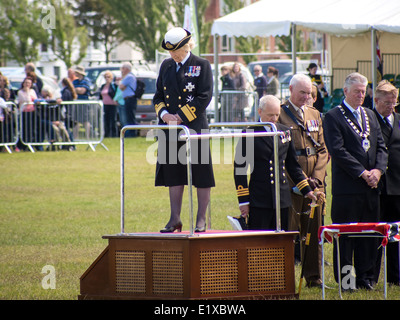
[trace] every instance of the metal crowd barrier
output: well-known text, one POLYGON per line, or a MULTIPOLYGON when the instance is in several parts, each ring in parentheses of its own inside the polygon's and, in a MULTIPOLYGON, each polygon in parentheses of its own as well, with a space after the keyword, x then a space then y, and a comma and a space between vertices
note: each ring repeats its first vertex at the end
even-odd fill
POLYGON ((16 145, 18 141, 18 113, 17 106, 12 102, 6 102, 6 106, 0 106, 0 147, 4 147, 9 153, 12 153, 11 147, 16 145))
POLYGON ((218 111, 219 114, 214 117, 219 122, 234 122, 257 121, 257 113, 259 98, 257 92, 239 91, 229 90, 225 90, 220 92, 220 108, 218 111))
POLYGON ((104 135, 103 105, 101 101, 93 101, 75 100, 77 101, 63 102, 59 104, 55 103, 39 102, 34 104, 28 103, 23 104, 19 111, 19 136, 22 143, 28 147, 31 152, 35 152, 34 147, 39 150, 45 147, 60 146, 64 148, 72 148, 76 145, 88 145, 94 152, 96 146, 99 144, 108 151, 107 147, 102 142, 104 135))
MULTIPOLYGON (((269 136, 273 136, 274 152, 274 168, 275 172, 279 172, 278 143, 279 136, 283 134, 281 131, 277 131, 275 124, 268 122, 247 122, 245 123, 214 123, 212 127, 224 127, 233 126, 237 127, 258 126, 270 126, 272 131, 270 132, 227 132, 203 134, 192 134, 186 126, 180 125, 171 125, 167 126, 153 125, 136 125, 126 126, 121 129, 120 140, 121 187, 121 235, 125 234, 125 154, 124 145, 125 133, 129 130, 152 129, 161 129, 165 130, 180 129, 184 131, 184 134, 180 135, 180 140, 186 140, 186 153, 188 184, 189 210, 190 235, 194 235, 193 214, 192 174, 191 147, 191 139, 198 139, 222 138, 235 137, 246 137, 269 136)), ((281 232, 280 201, 280 182, 279 175, 276 175, 275 191, 276 199, 276 231, 281 232)), ((211 220, 210 214, 207 219, 211 220)), ((209 220, 209 226, 212 224, 209 220)))

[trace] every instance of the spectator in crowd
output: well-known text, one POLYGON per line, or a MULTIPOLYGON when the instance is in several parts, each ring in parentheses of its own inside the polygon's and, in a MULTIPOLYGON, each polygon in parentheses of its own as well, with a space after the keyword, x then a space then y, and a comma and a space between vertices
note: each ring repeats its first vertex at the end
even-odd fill
POLYGON ((271 66, 269 68, 268 66, 267 73, 268 81, 267 83, 266 94, 273 95, 277 97, 279 97, 279 92, 280 84, 278 79, 279 73, 279 71, 275 68, 271 66))
POLYGON ((1 74, 0 75, 0 97, 4 99, 6 101, 15 101, 15 93, 12 89, 9 82, 8 78, 5 75, 1 74))
POLYGON ((230 91, 235 90, 233 79, 230 77, 231 68, 227 66, 222 66, 221 69, 221 75, 220 79, 222 83, 221 91, 220 96, 221 108, 219 111, 220 115, 220 119, 221 121, 225 121, 229 119, 229 115, 231 103, 232 102, 233 94, 225 91, 230 91))
POLYGON ((258 94, 258 98, 260 99, 266 94, 267 88, 267 79, 265 75, 263 74, 261 65, 255 65, 254 68, 254 76, 255 74, 254 81, 254 86, 256 87, 256 91, 258 94))
MULTIPOLYGON (((119 87, 123 93, 123 97, 125 101, 124 107, 119 109, 125 113, 123 117, 126 121, 126 125, 136 125, 136 117, 137 99, 135 95, 136 88, 137 86, 137 82, 136 78, 132 72, 132 66, 129 62, 122 64, 121 71, 122 79, 120 82, 119 87)), ((125 135, 125 137, 135 137, 137 134, 136 130, 128 130, 125 135)))
MULTIPOLYGON (((194 45, 190 32, 180 27, 173 28, 166 33, 161 47, 169 51, 171 58, 165 59, 161 65, 156 84, 156 91, 153 101, 160 125, 165 126, 181 124, 198 133, 208 132, 208 124, 206 109, 211 101, 213 90, 212 70, 209 62, 205 59, 195 56, 190 52, 194 45)), ((178 141, 178 135, 181 130, 160 130, 158 148, 155 185, 168 187, 170 199, 170 219, 161 232, 166 233, 182 230, 182 223, 180 217, 184 186, 188 184, 186 159, 179 156, 180 150, 185 149, 185 141, 178 141)), ((208 138, 191 149, 192 161, 192 185, 197 188, 197 202, 198 206, 195 232, 206 232, 206 211, 209 203, 211 189, 215 184, 208 138)))
POLYGON ((362 106, 366 107, 372 110, 373 110, 373 92, 372 83, 368 83, 367 90, 362 106))
MULTIPOLYGON (((385 222, 396 222, 400 221, 400 163, 399 159, 400 155, 400 114, 395 112, 394 109, 398 101, 399 90, 388 81, 384 80, 377 84, 374 97, 375 103, 375 107, 374 111, 378 120, 386 146, 388 150, 388 164, 386 174, 382 176, 382 188, 380 198, 380 221, 385 222)), ((386 248, 387 260, 387 282, 393 284, 400 285, 399 246, 399 242, 389 242, 386 248)), ((382 250, 380 250, 378 254, 377 269, 377 273, 374 282, 378 281, 382 250)))
MULTIPOLYGON (((322 120, 319 111, 308 105, 312 91, 312 83, 309 76, 302 74, 295 74, 289 83, 290 97, 282 107, 282 111, 278 122, 292 128, 292 140, 294 144, 300 165, 308 178, 308 182, 313 189, 317 188, 323 192, 325 189, 326 166, 328 162, 328 154, 325 144, 323 135, 322 120)), ((302 260, 305 279, 308 287, 322 286, 321 273, 321 249, 318 240, 318 229, 322 224, 323 206, 319 206, 315 208, 314 216, 309 227, 310 241, 307 251, 307 257, 306 262, 302 260)), ((290 213, 289 226, 289 230, 300 231, 300 239, 305 239, 309 222, 308 214, 304 214, 310 210, 310 199, 306 199, 294 189, 292 193, 292 205, 290 213)), ((292 189, 296 185, 291 182, 292 189)), ((303 240, 300 247, 301 249, 304 245, 303 240)))
POLYGON ((114 81, 114 74, 108 70, 104 73, 104 77, 106 82, 101 86, 100 91, 100 99, 102 100, 104 108, 104 125, 105 137, 116 137, 116 125, 117 103, 113 99, 115 95, 117 87, 114 81))
MULTIPOLYGON (((74 141, 74 137, 73 132, 70 128, 74 128, 76 124, 76 120, 72 116, 73 111, 75 106, 67 104, 62 106, 62 115, 64 119, 64 125, 68 133, 68 138, 64 137, 62 141, 74 141)), ((77 94, 73 85, 69 77, 62 78, 61 85, 62 83, 61 97, 58 101, 58 103, 67 102, 73 101, 77 99, 77 94)), ((67 146, 62 146, 62 149, 73 151, 77 148, 73 145, 65 145, 67 146)))
POLYGON ((69 68, 67 71, 67 77, 70 81, 72 84, 74 80, 78 78, 77 77, 75 73, 75 70, 73 68, 69 68))
MULTIPOLYGON (((280 100, 273 95, 265 95, 260 100, 258 112, 261 122, 270 122, 276 124, 277 130, 286 133, 278 139, 279 165, 279 174, 274 173, 274 145, 272 136, 254 137, 256 138, 242 137, 237 144, 234 165, 234 176, 241 216, 248 217, 248 225, 251 230, 276 230, 276 213, 275 190, 276 176, 279 176, 280 186, 281 226, 282 230, 288 230, 289 207, 291 206, 291 193, 287 173, 298 187, 302 195, 316 201, 317 199, 307 181, 302 169, 297 161, 296 151, 291 140, 290 128, 276 122, 281 112, 280 100), (249 166, 251 175, 248 183, 248 170, 249 166), (250 148, 246 148, 249 143, 254 146, 250 148)), ((271 132, 270 127, 252 126, 242 132, 271 132)))
POLYGON ((116 77, 115 82, 116 86, 117 86, 115 95, 113 99, 116 102, 117 106, 118 118, 119 122, 117 122, 117 127, 119 127, 119 129, 117 133, 119 134, 121 128, 122 128, 127 125, 126 114, 125 109, 124 111, 125 102, 122 91, 119 87, 121 79, 121 77, 116 77))
POLYGON ((27 77, 30 76, 33 80, 33 89, 35 90, 37 97, 40 97, 43 86, 43 82, 41 78, 37 76, 36 69, 34 63, 30 62, 25 65, 25 73, 27 77))
POLYGON ((313 83, 314 83, 318 86, 317 98, 314 104, 314 107, 322 113, 323 111, 324 103, 324 99, 328 94, 325 88, 324 82, 323 81, 321 75, 317 74, 318 66, 314 63, 310 63, 307 69, 309 71, 309 75, 313 83))
POLYGON ((90 95, 90 80, 86 77, 86 73, 84 68, 82 66, 78 66, 74 69, 75 73, 76 79, 72 82, 75 88, 75 90, 78 95, 78 100, 88 100, 90 95))
POLYGON ((19 140, 17 144, 18 149, 22 150, 26 150, 26 145, 23 144, 23 142, 34 142, 37 135, 36 131, 37 129, 35 125, 35 106, 34 101, 38 98, 36 92, 33 88, 33 79, 30 77, 26 77, 21 84, 21 88, 18 92, 18 97, 17 97, 19 109, 22 115, 21 135, 19 140))
MULTIPOLYGON (((55 135, 55 131, 53 127, 53 121, 56 121, 59 117, 59 105, 56 104, 56 101, 53 96, 53 92, 48 86, 43 86, 41 94, 41 99, 36 100, 36 107, 38 119, 37 126, 38 124, 38 136, 36 139, 37 142, 44 142, 46 134, 50 143, 54 143, 56 140, 55 135), (42 102, 46 102, 45 104, 42 102)), ((55 150, 54 145, 52 148, 53 152, 55 150)))
MULTIPOLYGON (((362 107, 368 81, 366 77, 358 73, 352 73, 346 77, 343 87, 345 98, 341 104, 327 112, 324 119, 324 134, 327 147, 331 157, 332 165, 332 197, 331 214, 332 222, 337 224, 350 223, 379 222, 379 191, 378 184, 386 169, 388 156, 386 147, 376 115, 372 110, 362 107)), ((339 277, 345 277, 348 273, 343 273, 343 266, 354 266, 355 270, 357 288, 373 289, 373 284, 376 272, 375 268, 377 256, 376 238, 364 237, 354 238, 341 235, 339 239, 340 253, 340 270, 337 270, 337 248, 334 242, 334 268, 336 281, 339 282, 339 277)))
MULTIPOLYGON (((86 139, 89 140, 90 138, 90 134, 91 126, 89 116, 89 109, 87 105, 83 104, 76 104, 73 111, 73 118, 77 121, 73 131, 74 137, 76 140, 79 136, 80 122, 85 126, 86 139)), ((73 70, 75 70, 75 74, 77 78, 73 82, 74 87, 78 97, 78 100, 88 100, 90 95, 90 80, 86 76, 85 70, 82 66, 78 66, 73 70)))
POLYGON ((233 81, 235 91, 244 91, 241 93, 234 93, 232 100, 232 110, 231 116, 233 121, 245 121, 245 117, 244 110, 248 103, 246 93, 243 93, 246 89, 247 81, 244 75, 241 70, 239 63, 234 63, 231 70, 230 75, 233 81))
MULTIPOLYGON (((13 136, 14 128, 14 124, 12 121, 12 109, 8 106, 7 105, 5 100, 1 97, 0 98, 0 143, 9 143, 14 141, 14 134, 13 136)), ((0 150, 1 151, 3 151, 3 147, 1 145, 0 150)))

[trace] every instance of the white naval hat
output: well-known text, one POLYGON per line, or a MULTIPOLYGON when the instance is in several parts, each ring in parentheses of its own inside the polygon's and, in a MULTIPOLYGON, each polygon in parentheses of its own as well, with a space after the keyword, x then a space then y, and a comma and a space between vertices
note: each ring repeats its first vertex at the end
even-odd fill
POLYGON ((175 51, 183 46, 189 41, 191 37, 191 33, 185 29, 184 29, 180 27, 176 27, 171 29, 166 33, 162 43, 162 47, 167 50, 171 51, 175 51))

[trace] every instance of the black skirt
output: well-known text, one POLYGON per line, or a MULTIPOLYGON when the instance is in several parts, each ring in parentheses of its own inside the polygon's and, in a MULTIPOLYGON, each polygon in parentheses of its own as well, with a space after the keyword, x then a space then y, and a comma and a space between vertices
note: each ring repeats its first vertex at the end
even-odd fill
MULTIPOLYGON (((159 143, 158 147, 157 158, 155 182, 155 186, 171 186, 188 185, 188 181, 186 143, 185 141, 168 140, 164 143, 159 143)), ((212 164, 210 148, 208 139, 201 140, 191 140, 191 147, 192 179, 192 185, 198 188, 207 188, 214 187, 215 183, 212 164)))

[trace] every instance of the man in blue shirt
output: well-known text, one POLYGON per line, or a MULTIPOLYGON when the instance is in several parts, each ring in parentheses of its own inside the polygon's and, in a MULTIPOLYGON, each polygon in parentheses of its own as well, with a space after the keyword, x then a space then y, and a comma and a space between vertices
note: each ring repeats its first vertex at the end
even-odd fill
MULTIPOLYGON (((79 130, 80 126, 79 123, 82 123, 85 129, 86 135, 83 139, 87 140, 91 139, 92 128, 89 109, 90 109, 89 105, 81 104, 77 104, 70 107, 73 119, 77 121, 76 125, 74 127, 73 134, 75 141, 80 139, 79 136, 79 130)), ((77 100, 89 100, 91 82, 86 76, 85 69, 81 66, 77 66, 74 70, 77 78, 72 83, 75 88, 77 95, 77 100)))
MULTIPOLYGON (((123 97, 125 101, 125 105, 120 109, 124 114, 121 118, 126 120, 126 123, 122 123, 122 126, 131 125, 136 125, 136 115, 137 99, 135 95, 136 88, 137 84, 136 78, 132 72, 132 65, 128 62, 121 65, 121 70, 122 80, 119 86, 123 93, 123 97)), ((132 137, 136 136, 137 132, 130 130, 126 132, 126 137, 132 137)))
POLYGON ((76 92, 78 96, 78 100, 87 100, 89 99, 90 91, 90 85, 91 85, 90 81, 86 76, 85 70, 82 66, 77 66, 75 69, 75 74, 77 78, 73 82, 76 92))

